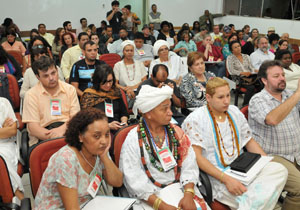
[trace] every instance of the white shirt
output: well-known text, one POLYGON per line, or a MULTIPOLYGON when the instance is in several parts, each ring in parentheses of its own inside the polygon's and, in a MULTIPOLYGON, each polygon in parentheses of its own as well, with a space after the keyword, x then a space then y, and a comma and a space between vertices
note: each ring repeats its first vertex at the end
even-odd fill
POLYGON ((296 90, 298 86, 298 81, 300 77, 300 66, 294 63, 293 63, 288 67, 291 69, 284 69, 286 81, 286 89, 293 90, 291 91, 296 91, 296 90))
POLYGON ((268 51, 267 50, 267 54, 262 51, 263 50, 258 49, 257 50, 253 52, 250 56, 250 59, 252 64, 254 68, 258 70, 263 62, 267 60, 274 60, 275 56, 272 52, 268 51))

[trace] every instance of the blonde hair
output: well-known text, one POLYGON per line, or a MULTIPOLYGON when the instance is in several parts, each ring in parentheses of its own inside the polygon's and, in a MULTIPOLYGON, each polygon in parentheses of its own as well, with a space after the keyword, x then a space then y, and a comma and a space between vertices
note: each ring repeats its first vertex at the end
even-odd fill
POLYGON ((229 83, 225 80, 221 78, 217 77, 215 77, 211 79, 207 82, 206 87, 206 94, 210 95, 212 97, 215 93, 216 92, 215 89, 219 87, 228 86, 229 88, 229 83))

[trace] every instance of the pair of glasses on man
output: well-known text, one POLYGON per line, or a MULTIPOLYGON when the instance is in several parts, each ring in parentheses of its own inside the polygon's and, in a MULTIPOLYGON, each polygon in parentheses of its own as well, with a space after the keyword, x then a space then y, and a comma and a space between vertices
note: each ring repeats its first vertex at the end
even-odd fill
POLYGON ((36 45, 31 47, 33 48, 31 49, 43 49, 44 47, 44 45, 36 45))

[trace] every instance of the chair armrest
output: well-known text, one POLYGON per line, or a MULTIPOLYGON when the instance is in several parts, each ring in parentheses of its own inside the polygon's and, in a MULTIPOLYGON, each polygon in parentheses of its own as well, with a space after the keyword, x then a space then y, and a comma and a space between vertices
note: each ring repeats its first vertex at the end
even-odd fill
POLYGON ((20 156, 21 158, 24 162, 25 167, 28 167, 29 165, 29 139, 28 132, 27 130, 23 130, 21 136, 21 141, 20 156))
POLYGON ((31 203, 30 198, 25 198, 21 200, 21 205, 20 210, 31 210, 31 203))
POLYGON ((122 186, 118 188, 118 193, 120 197, 125 197, 129 198, 130 197, 128 192, 125 186, 123 184, 122 186))
POLYGON ((208 176, 205 172, 200 169, 199 168, 200 180, 202 185, 199 188, 199 190, 207 203, 209 206, 212 202, 212 187, 208 176))

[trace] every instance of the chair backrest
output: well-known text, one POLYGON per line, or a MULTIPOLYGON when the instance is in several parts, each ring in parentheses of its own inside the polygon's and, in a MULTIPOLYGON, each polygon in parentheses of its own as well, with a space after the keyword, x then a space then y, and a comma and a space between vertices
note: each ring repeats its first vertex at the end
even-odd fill
POLYGON ((248 120, 248 105, 245 106, 240 109, 240 110, 244 115, 247 120, 248 120))
POLYGON ((197 49, 197 51, 201 51, 199 50, 202 44, 202 41, 196 43, 197 49))
POLYGON ((0 198, 1 198, 3 203, 11 203, 14 196, 13 188, 12 187, 8 170, 7 165, 3 157, 0 155, 0 192, 0 198))
POLYGON ((297 64, 300 59, 300 52, 294 52, 292 55, 292 62, 297 64))
POLYGON ((15 58, 15 59, 19 64, 21 67, 23 64, 23 57, 21 52, 16 50, 8 50, 7 53, 15 58))
POLYGON ((132 124, 134 125, 130 125, 119 130, 115 135, 113 140, 114 142, 114 150, 115 162, 118 167, 119 167, 119 162, 120 156, 122 145, 124 142, 130 130, 137 126, 137 124, 132 124))
POLYGON ((299 46, 296 44, 291 44, 292 49, 294 49, 294 52, 299 52, 299 46))
POLYGON ((129 115, 133 114, 133 111, 130 109, 128 107, 127 97, 125 91, 121 89, 120 90, 121 94, 123 102, 124 102, 126 108, 129 115))
POLYGON ((120 60, 121 62, 121 58, 120 55, 119 55, 115 53, 111 53, 107 54, 104 54, 99 57, 99 60, 101 60, 105 62, 113 68, 114 68, 115 63, 119 62, 120 60))
POLYGON ((52 139, 43 141, 38 144, 32 149, 30 154, 29 157, 30 179, 32 191, 33 196, 35 196, 39 187, 40 181, 41 183, 42 176, 46 168, 47 168, 50 157, 62 147, 66 145, 65 139, 66 138, 62 137, 60 138, 52 139))
POLYGON ((18 83, 16 79, 13 75, 9 74, 7 74, 7 76, 9 84, 9 93, 13 104, 14 110, 19 109, 20 107, 20 101, 19 88, 18 83))

